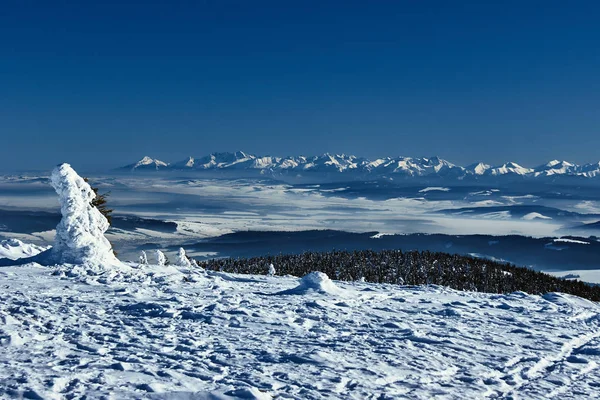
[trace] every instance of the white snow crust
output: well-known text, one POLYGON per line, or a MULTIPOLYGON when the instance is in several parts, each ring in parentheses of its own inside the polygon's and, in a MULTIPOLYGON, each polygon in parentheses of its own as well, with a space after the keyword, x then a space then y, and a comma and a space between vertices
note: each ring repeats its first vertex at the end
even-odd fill
MULTIPOLYGON (((49 274, 48 268, 32 265, 0 268, 1 291, 0 312, 0 398, 146 398, 173 399, 288 398, 297 399, 442 398, 446 399, 513 398, 597 398, 600 375, 600 305, 576 297, 555 293, 537 297, 519 292, 507 295, 461 292, 434 286, 415 287, 335 282, 340 291, 307 290, 288 296, 280 291, 298 289, 298 278, 238 275, 210 272, 201 279, 182 279, 185 275, 172 266, 146 266, 143 281, 120 272, 123 279, 101 284, 49 274)), ((322 289, 333 283, 319 273, 303 278, 300 286, 322 289)))

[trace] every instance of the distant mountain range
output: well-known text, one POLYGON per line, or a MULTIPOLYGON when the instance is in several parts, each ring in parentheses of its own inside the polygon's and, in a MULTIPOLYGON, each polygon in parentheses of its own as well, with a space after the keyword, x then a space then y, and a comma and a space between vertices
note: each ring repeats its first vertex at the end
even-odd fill
POLYGON ((137 171, 163 170, 186 171, 249 171, 272 176, 291 175, 302 176, 315 173, 342 174, 349 178, 363 178, 426 177, 441 177, 459 179, 485 177, 546 178, 565 176, 587 178, 600 178, 600 162, 581 165, 555 160, 534 168, 529 168, 510 162, 497 166, 480 163, 473 164, 465 167, 456 165, 438 157, 426 158, 398 157, 388 157, 371 160, 351 155, 333 155, 328 153, 317 156, 293 156, 287 157, 257 156, 239 151, 235 152, 215 153, 198 158, 190 157, 181 161, 170 163, 144 156, 140 161, 120 168, 120 170, 137 171))

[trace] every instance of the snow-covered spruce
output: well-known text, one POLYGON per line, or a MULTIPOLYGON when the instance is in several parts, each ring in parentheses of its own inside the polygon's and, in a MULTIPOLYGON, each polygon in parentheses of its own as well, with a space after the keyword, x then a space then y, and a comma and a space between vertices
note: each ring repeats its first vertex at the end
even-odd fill
POLYGON ((51 176, 51 185, 59 196, 62 218, 56 228, 56 234, 53 247, 48 251, 41 254, 38 261, 43 264, 71 264, 107 267, 121 265, 120 261, 115 257, 110 243, 104 235, 109 226, 107 219, 91 204, 96 195, 88 183, 75 172, 69 164, 63 163, 54 169, 51 176))
POLYGON ((191 263, 189 259, 187 257, 185 251, 182 247, 180 247, 178 252, 177 261, 177 265, 181 267, 189 268, 191 267, 191 263))
POLYGON ((148 261, 146 252, 142 250, 139 258, 140 260, 140 265, 148 265, 148 261))
POLYGON ((156 258, 156 262, 158 266, 164 266, 166 263, 166 258, 163 252, 159 250, 156 250, 155 254, 156 258))
POLYGON ((319 270, 338 281, 355 281, 363 277, 366 282, 417 285, 435 284, 459 290, 499 293, 511 293, 517 291, 538 294, 556 291, 568 293, 596 301, 600 301, 600 286, 593 286, 580 281, 563 279, 527 268, 490 260, 454 254, 423 251, 382 250, 378 251, 366 250, 347 251, 311 252, 299 254, 285 254, 261 256, 246 258, 225 258, 205 260, 200 263, 206 270, 247 274, 266 274, 265 265, 273 264, 277 266, 277 273, 282 276, 289 275, 300 277, 312 272, 318 266, 319 270))
POLYGON ((273 263, 269 264, 268 273, 269 276, 274 276, 276 274, 276 270, 273 264, 271 264, 273 263))

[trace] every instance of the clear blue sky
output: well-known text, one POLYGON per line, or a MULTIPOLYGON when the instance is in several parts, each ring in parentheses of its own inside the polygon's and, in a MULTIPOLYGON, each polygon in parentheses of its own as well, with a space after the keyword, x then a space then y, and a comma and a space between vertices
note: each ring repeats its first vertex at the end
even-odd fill
POLYGON ((242 1, 49 1, 5 0, 0 9, 0 168, 49 168, 62 160, 87 167, 118 166, 148 155, 169 161, 221 151, 242 150, 253 153, 287 155, 345 152, 370 157, 389 155, 427 156, 438 155, 456 163, 516 161, 528 166, 556 158, 580 162, 600 161, 600 3, 596 1, 242 1))

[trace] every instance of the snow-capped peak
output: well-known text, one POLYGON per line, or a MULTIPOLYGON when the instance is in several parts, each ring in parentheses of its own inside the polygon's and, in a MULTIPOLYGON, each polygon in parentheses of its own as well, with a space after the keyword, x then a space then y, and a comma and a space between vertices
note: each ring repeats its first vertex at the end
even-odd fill
POLYGON ((492 168, 490 165, 480 162, 479 162, 466 167, 466 171, 474 175, 484 175, 488 170, 492 168))
POLYGON ((546 177, 561 175, 585 177, 600 177, 600 163, 592 163, 581 166, 565 161, 553 160, 534 168, 525 167, 511 161, 494 167, 480 161, 463 168, 437 156, 417 158, 400 156, 396 157, 383 157, 372 160, 342 153, 338 154, 326 153, 316 156, 294 156, 282 157, 253 155, 242 151, 214 153, 203 157, 193 157, 171 164, 145 156, 139 161, 123 168, 130 170, 151 170, 162 169, 185 170, 253 170, 263 175, 268 174, 280 175, 285 174, 295 174, 302 177, 304 172, 329 174, 336 173, 345 174, 345 177, 376 179, 381 177, 387 179, 393 176, 412 177, 425 177, 436 176, 460 179, 468 177, 472 179, 485 179, 485 177, 511 177, 512 179, 546 177))
POLYGON ((573 164, 566 161, 552 160, 544 165, 534 168, 534 175, 537 176, 543 175, 544 176, 556 175, 558 174, 577 173, 577 166, 573 164))
POLYGON ((144 156, 142 159, 135 163, 123 167, 123 169, 132 170, 156 170, 168 167, 169 164, 160 160, 152 158, 148 156, 144 156))
POLYGON ((48 250, 51 246, 40 246, 33 244, 27 244, 17 239, 9 239, 0 241, 0 258, 6 258, 14 260, 21 258, 24 258, 34 256, 44 251, 48 250))
POLYGON ((509 162, 497 167, 495 167, 490 169, 490 173, 493 175, 502 175, 511 174, 522 175, 526 175, 534 171, 532 169, 523 167, 518 164, 514 162, 509 162))
POLYGON ((195 161, 193 157, 189 157, 186 163, 185 164, 186 167, 193 167, 195 161))

